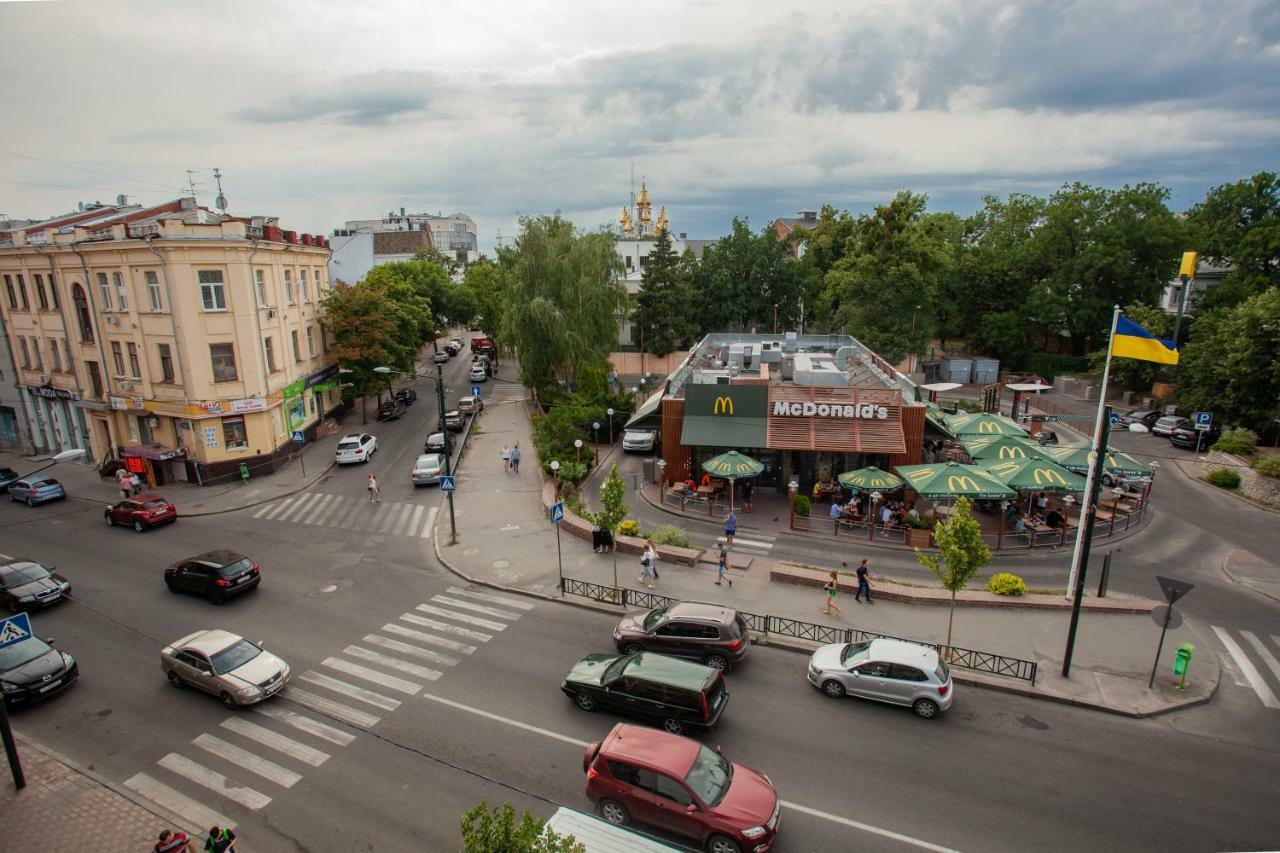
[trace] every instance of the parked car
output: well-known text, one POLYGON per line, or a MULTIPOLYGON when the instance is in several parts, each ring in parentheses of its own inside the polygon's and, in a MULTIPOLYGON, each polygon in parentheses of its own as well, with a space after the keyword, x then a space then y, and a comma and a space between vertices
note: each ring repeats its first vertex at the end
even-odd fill
POLYGON ((649 652, 642 652, 632 655, 589 654, 573 666, 560 687, 582 710, 591 711, 600 708, 644 719, 660 725, 667 731, 679 734, 690 728, 707 729, 715 725, 727 704, 729 695, 724 686, 723 672, 711 667, 649 652))
POLYGON ((582 765, 587 777, 586 793, 603 819, 618 826, 634 822, 651 825, 696 841, 698 847, 714 853, 739 853, 769 850, 775 839, 780 817, 780 800, 769 778, 761 772, 729 760, 719 753, 690 739, 659 730, 618 723, 604 740, 587 746, 582 765))
POLYGON ((394 391, 394 398, 406 407, 413 404, 417 399, 418 396, 416 390, 409 388, 401 388, 394 391))
POLYGON ((464 346, 463 337, 455 335, 449 340, 449 345, 458 347, 460 349, 464 346))
POLYGON ((457 410, 446 411, 444 419, 446 428, 450 431, 457 432, 462 431, 465 426, 465 419, 462 413, 457 410))
POLYGON ((479 335, 470 339, 470 351, 475 352, 486 349, 496 349, 496 344, 490 339, 483 335, 479 335))
POLYGON ((190 686, 219 697, 225 706, 231 709, 259 703, 283 690, 291 675, 289 666, 284 661, 261 646, 233 633, 218 629, 206 629, 192 633, 163 648, 161 652, 161 667, 170 683, 179 688, 190 686))
POLYGON ((367 433, 346 435, 339 442, 335 454, 337 464, 365 463, 377 450, 377 438, 367 433))
MULTIPOLYGON (((1135 476, 1131 476, 1121 473, 1109 471, 1104 471, 1101 477, 1102 485, 1108 489, 1117 487, 1126 492, 1137 494, 1144 491, 1149 482, 1147 478, 1135 476)), ((1099 497, 1099 504, 1105 504, 1108 499, 1105 494, 1099 497)))
POLYGON ((624 615, 614 630, 613 637, 616 646, 622 654, 634 654, 640 651, 653 651, 668 655, 696 660, 716 669, 725 670, 747 658, 750 642, 746 621, 736 610, 715 604, 679 602, 667 606, 624 615))
POLYGON ((45 698, 65 688, 75 681, 78 676, 78 666, 73 656, 53 648, 54 639, 41 639, 33 635, 14 644, 0 649, 0 692, 7 707, 12 707, 45 698))
POLYGON ((1141 409, 1131 411, 1119 417, 1118 425, 1122 427, 1127 427, 1133 424, 1139 424, 1149 430, 1154 426, 1161 416, 1159 412, 1150 410, 1141 409))
POLYGON ((35 475, 19 479, 10 484, 8 491, 11 501, 20 502, 25 502, 29 507, 56 500, 65 499, 67 495, 63 486, 58 480, 48 475, 35 475))
POLYGON ((457 410, 463 413, 470 414, 474 414, 484 410, 484 403, 482 397, 467 396, 459 399, 457 406, 457 410))
POLYGON ((461 342, 451 341, 445 345, 444 349, 452 356, 456 356, 461 351, 462 347, 461 342))
POLYGON ((1221 428, 1212 424, 1208 430, 1196 430, 1193 425, 1189 427, 1179 426, 1172 429, 1169 434, 1169 439, 1172 444, 1179 447, 1194 449, 1198 447, 1202 449, 1208 449, 1216 442, 1221 435, 1221 428))
POLYGON ((0 600, 9 611, 16 612, 45 607, 62 601, 71 593, 71 584, 66 578, 37 562, 24 559, 15 559, 0 563, 0 600))
POLYGON ((1057 445, 1059 441, 1057 434, 1053 429, 1043 428, 1035 434, 1035 438, 1040 446, 1057 445))
POLYGON ((451 358, 451 354, 446 350, 440 350, 435 353, 433 357, 433 362, 436 364, 447 364, 451 358))
POLYGON ((149 528, 174 522, 178 517, 176 507, 170 502, 157 494, 142 494, 108 505, 104 510, 104 516, 108 526, 119 524, 129 526, 140 533, 149 528))
POLYGON ((16 470, 8 467, 0 467, 0 493, 7 492, 10 486, 21 477, 16 470))
POLYGON ((424 448, 426 452, 438 452, 443 453, 445 449, 445 438, 444 433, 437 432, 429 435, 425 443, 424 448))
POLYGON ((841 698, 847 695, 911 707, 920 718, 931 719, 950 708, 955 697, 949 669, 934 647, 895 639, 877 638, 867 642, 827 644, 819 648, 811 655, 808 671, 808 681, 831 698, 841 698))
POLYGON ((1168 437, 1174 429, 1179 428, 1194 429, 1194 424, 1190 419, 1179 416, 1165 416, 1159 418, 1150 429, 1152 434, 1161 436, 1168 437))
POLYGON ((488 369, 483 365, 473 364, 470 371, 469 377, 472 382, 486 382, 489 375, 488 369))
POLYGON ((383 401, 379 406, 377 412, 377 420, 381 421, 398 419, 403 415, 406 410, 405 405, 398 400, 393 398, 383 401))
POLYGON ((414 486, 437 484, 443 471, 443 455, 436 453, 425 453, 417 457, 411 471, 411 480, 414 486))
POLYGON ((648 452, 654 450, 656 439, 656 431, 642 429, 626 429, 623 436, 622 447, 625 452, 648 452))
POLYGON ((260 566, 250 558, 231 550, 219 549, 175 562, 164 570, 164 581, 169 590, 174 593, 187 592, 205 596, 212 604, 221 604, 229 597, 243 593, 258 586, 261 579, 260 566))

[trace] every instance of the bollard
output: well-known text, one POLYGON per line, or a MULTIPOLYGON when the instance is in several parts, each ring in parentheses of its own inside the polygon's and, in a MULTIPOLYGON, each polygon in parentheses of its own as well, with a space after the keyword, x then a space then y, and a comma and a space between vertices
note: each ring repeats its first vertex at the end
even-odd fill
POLYGON ((1109 575, 1111 567, 1112 553, 1108 552, 1104 557, 1103 563, 1100 575, 1099 584, 1097 595, 1098 598, 1105 598, 1106 596, 1109 579, 1109 575))
POLYGON ((1177 687, 1178 691, 1184 691, 1189 664, 1191 660, 1194 648, 1192 644, 1183 642, 1178 648, 1175 653, 1175 657, 1173 669, 1173 674, 1179 677, 1179 681, 1177 687))

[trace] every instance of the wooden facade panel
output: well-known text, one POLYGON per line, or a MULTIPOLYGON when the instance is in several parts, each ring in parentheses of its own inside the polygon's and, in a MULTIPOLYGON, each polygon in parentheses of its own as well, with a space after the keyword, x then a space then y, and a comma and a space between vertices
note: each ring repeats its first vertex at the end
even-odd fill
POLYGON ((683 398, 664 397, 661 402, 662 422, 661 458, 667 462, 664 474, 664 484, 671 484, 687 479, 690 475, 691 448, 680 443, 684 417, 685 402, 683 398))

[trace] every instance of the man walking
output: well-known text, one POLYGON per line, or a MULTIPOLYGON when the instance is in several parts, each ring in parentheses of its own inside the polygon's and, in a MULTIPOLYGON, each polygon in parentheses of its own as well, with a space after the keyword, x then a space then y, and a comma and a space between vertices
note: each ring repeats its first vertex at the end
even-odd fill
POLYGON ((235 853, 236 836, 233 830, 215 826, 210 829, 209 836, 204 845, 205 853, 235 853))
POLYGON ((722 581, 727 580, 730 587, 732 587, 732 579, 727 576, 727 561, 728 557, 727 552, 723 543, 717 543, 718 552, 717 557, 717 578, 716 585, 722 585, 722 581))
POLYGON ((732 547, 734 537, 736 533, 736 528, 737 520, 736 513, 730 510, 726 519, 724 535, 726 540, 727 546, 732 547))
POLYGON ((855 595, 855 601, 860 602, 863 594, 865 593, 867 604, 873 604, 871 597, 868 578, 869 568, 867 559, 863 559, 856 571, 857 581, 857 589, 855 595))
POLYGON ((374 474, 369 474, 367 488, 371 504, 372 503, 377 502, 381 502, 380 489, 374 474))
POLYGON ((521 455, 518 443, 516 443, 512 448, 510 457, 511 463, 511 468, 514 473, 519 474, 519 469, 520 457, 521 455))

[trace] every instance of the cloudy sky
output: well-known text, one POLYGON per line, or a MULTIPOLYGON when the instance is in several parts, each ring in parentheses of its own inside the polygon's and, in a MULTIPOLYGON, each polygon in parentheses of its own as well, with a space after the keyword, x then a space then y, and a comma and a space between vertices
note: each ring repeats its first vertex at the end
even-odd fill
POLYGON ((823 203, 863 212, 903 187, 928 193, 931 208, 971 213, 984 193, 1047 192, 1071 179, 1109 186, 1152 180, 1170 187, 1176 210, 1196 202, 1208 187, 1280 166, 1280 8, 1276 0, 1026 0, 912 0, 779 3, 754 0, 617 3, 362 0, 283 2, 0 2, 0 214, 39 218, 122 193, 153 203, 179 195, 191 169, 202 201, 213 203, 212 167, 221 167, 232 213, 278 215, 286 227, 317 232, 394 209, 469 213, 479 225, 482 248, 513 234, 518 215, 559 211, 587 229, 613 222, 643 175, 657 204, 666 204, 674 231, 708 239, 724 234, 734 214, 757 226, 823 203))

